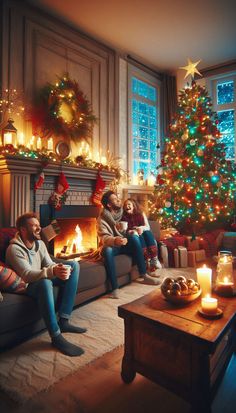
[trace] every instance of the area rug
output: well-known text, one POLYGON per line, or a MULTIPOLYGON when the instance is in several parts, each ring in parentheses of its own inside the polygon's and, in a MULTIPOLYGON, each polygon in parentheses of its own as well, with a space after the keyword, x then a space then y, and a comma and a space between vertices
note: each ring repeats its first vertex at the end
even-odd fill
MULTIPOLYGON (((92 302, 80 307, 73 312, 72 317, 73 323, 87 328, 87 333, 82 335, 70 334, 66 334, 67 339, 76 344, 80 345, 86 352, 81 356, 70 358, 57 351, 51 346, 49 337, 46 332, 41 335, 26 342, 9 351, 5 352, 0 355, 0 388, 10 397, 14 400, 20 403, 24 403, 41 391, 47 389, 61 379, 75 372, 79 369, 124 343, 124 324, 123 319, 119 318, 117 314, 117 307, 150 292, 156 287, 143 284, 140 282, 134 282, 120 289, 120 299, 116 300, 110 298, 106 295, 92 302)), ((167 276, 177 276, 185 273, 187 277, 194 276, 195 271, 193 268, 189 269, 167 269, 160 270, 162 279, 167 276)))

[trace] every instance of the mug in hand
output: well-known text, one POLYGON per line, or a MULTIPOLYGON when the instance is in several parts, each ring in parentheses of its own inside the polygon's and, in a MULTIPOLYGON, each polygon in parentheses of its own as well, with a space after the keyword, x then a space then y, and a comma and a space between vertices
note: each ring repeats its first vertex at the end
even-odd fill
POLYGON ((128 222, 124 221, 120 221, 118 224, 118 230, 121 231, 126 231, 128 227, 128 222))
POLYGON ((68 279, 70 276, 71 270, 71 266, 69 265, 64 265, 63 263, 63 267, 66 268, 67 272, 67 274, 65 279, 68 279))

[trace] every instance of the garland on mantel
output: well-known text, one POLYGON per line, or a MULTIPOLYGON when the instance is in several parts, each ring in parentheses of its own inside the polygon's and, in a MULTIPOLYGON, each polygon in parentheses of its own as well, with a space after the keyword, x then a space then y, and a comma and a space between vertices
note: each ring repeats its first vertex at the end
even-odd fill
POLYGON ((78 143, 81 139, 86 140, 91 136, 93 126, 97 119, 92 111, 91 105, 80 88, 78 82, 70 78, 68 74, 64 74, 54 85, 49 83, 40 89, 29 111, 30 119, 32 123, 34 133, 38 134, 43 137, 49 137, 54 136, 61 137, 68 141, 72 140, 78 143))
POLYGON ((115 174, 115 180, 119 183, 122 177, 127 177, 127 173, 121 168, 117 166, 117 158, 112 159, 111 154, 108 160, 108 164, 105 165, 99 162, 94 161, 85 157, 81 155, 76 157, 74 160, 70 157, 63 160, 54 152, 49 152, 45 149, 39 150, 33 150, 26 147, 20 144, 17 148, 10 144, 4 146, 0 146, 0 156, 8 156, 6 155, 21 157, 19 158, 35 159, 40 160, 42 164, 42 169, 44 169, 44 165, 50 162, 59 163, 63 166, 64 165, 76 167, 80 168, 90 168, 102 171, 102 170, 112 172, 115 174))

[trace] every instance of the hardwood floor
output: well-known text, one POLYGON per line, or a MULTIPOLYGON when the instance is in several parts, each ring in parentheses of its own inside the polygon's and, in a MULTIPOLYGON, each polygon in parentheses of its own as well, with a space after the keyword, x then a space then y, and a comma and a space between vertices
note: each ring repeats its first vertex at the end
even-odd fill
MULTIPOLYGON (((40 394, 34 399, 28 402, 23 406, 17 406, 5 396, 1 394, 0 403, 0 409, 1 413, 68 413, 152 413, 156 410, 159 413, 190 413, 190 407, 187 403, 178 397, 157 385, 139 375, 138 374, 132 384, 124 384, 121 379, 120 374, 120 367, 123 354, 123 346, 105 355, 90 365, 86 366, 75 374, 64 379, 57 383, 49 390, 40 394)), ((236 404, 236 356, 233 357, 214 401, 212 411, 214 413, 234 413, 236 404)))

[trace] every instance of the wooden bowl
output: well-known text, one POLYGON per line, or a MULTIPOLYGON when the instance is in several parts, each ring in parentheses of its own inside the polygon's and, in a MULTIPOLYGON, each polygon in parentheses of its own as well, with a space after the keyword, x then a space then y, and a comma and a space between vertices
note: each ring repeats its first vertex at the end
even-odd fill
POLYGON ((166 300, 176 305, 184 305, 192 302, 198 298, 201 294, 201 289, 193 293, 188 294, 174 295, 169 293, 165 290, 161 288, 161 291, 166 300))

